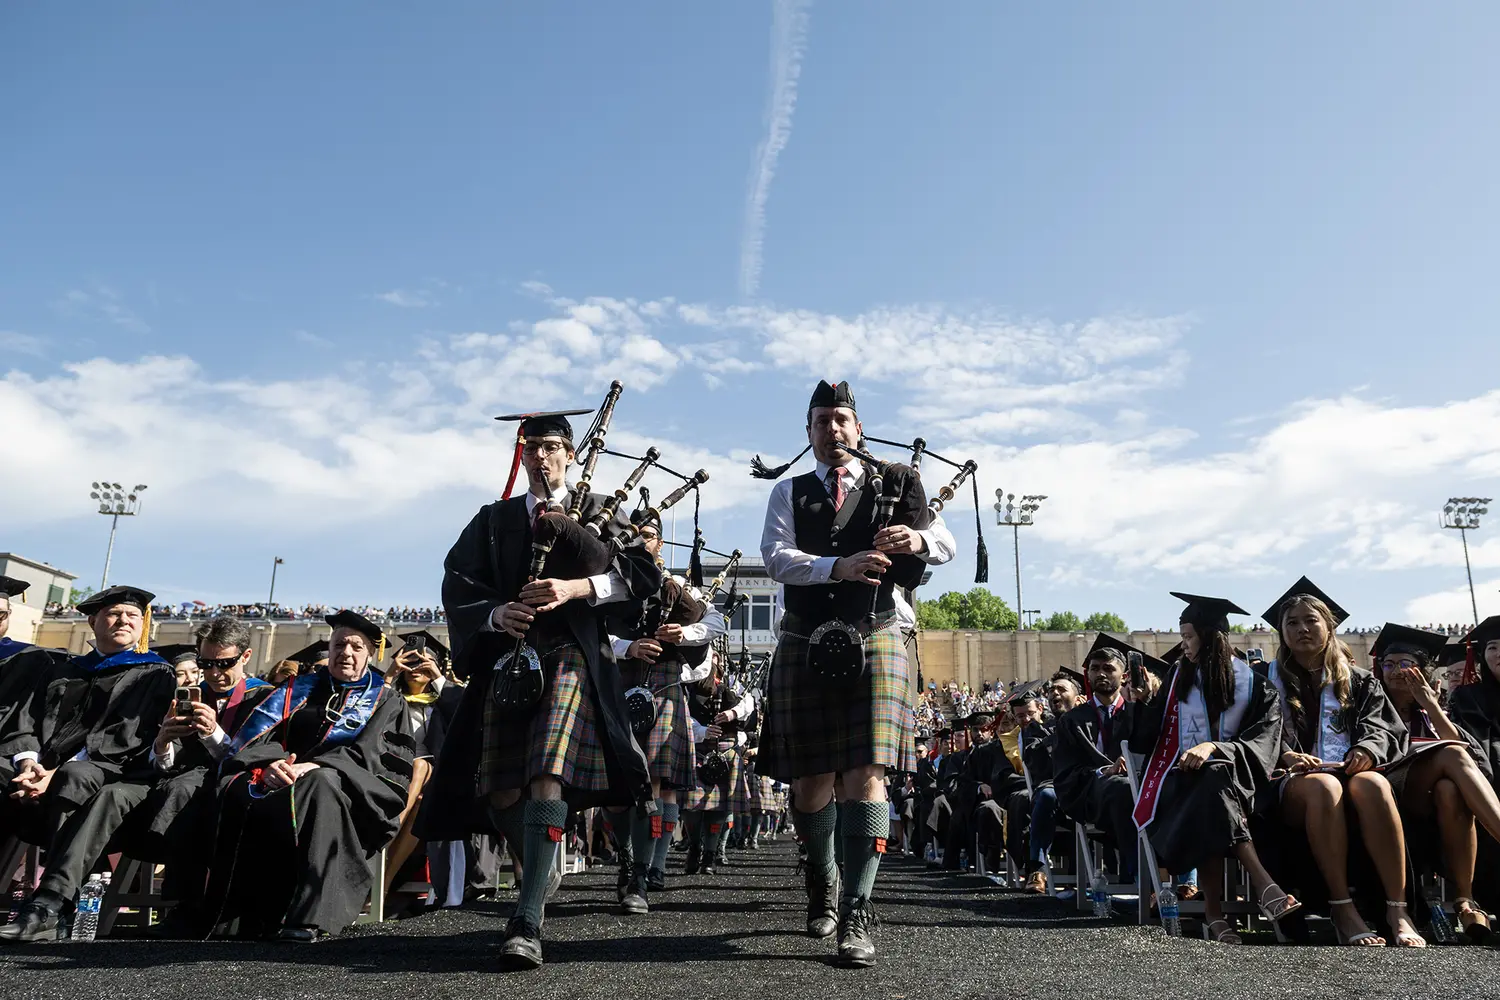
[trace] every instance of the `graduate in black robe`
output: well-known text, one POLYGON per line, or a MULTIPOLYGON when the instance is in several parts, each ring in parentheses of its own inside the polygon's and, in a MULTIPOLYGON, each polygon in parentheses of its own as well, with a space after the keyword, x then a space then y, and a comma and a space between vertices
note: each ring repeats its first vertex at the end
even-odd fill
POLYGON ((398 830, 416 750, 405 702, 371 667, 383 642, 379 627, 351 611, 342 611, 327 618, 333 629, 329 666, 284 684, 256 708, 235 739, 235 754, 221 764, 215 843, 204 907, 220 936, 261 937, 273 935, 284 941, 312 942, 352 924, 368 898, 374 880, 368 860, 385 847, 398 830))
MULTIPOLYGON (((176 680, 169 665, 155 653, 141 651, 149 626, 149 607, 154 595, 136 588, 114 586, 79 604, 94 631, 95 650, 44 668, 0 739, 0 786, 8 793, 0 798, 0 839, 10 836, 57 850, 80 835, 81 807, 109 784, 150 776, 149 751, 160 722, 171 704, 176 680)), ((41 940, 55 929, 58 916, 78 886, 52 872, 26 904, 15 922, 0 931, 0 941, 41 940)))
MULTIPOLYGON (((1459 661, 1467 661, 1461 683, 1450 691, 1447 702, 1449 716, 1479 745, 1481 753, 1477 763, 1496 791, 1500 794, 1500 616, 1493 616, 1480 623, 1458 643, 1456 654, 1449 654, 1459 661)), ((1489 913, 1500 912, 1500 842, 1481 830, 1478 839, 1474 895, 1477 903, 1489 913)))
POLYGON ((1166 682, 1151 696, 1144 655, 1131 682, 1139 701, 1151 697, 1133 717, 1129 740, 1130 750, 1147 757, 1140 776, 1141 792, 1134 814, 1137 825, 1147 833, 1159 865, 1175 876, 1200 868, 1209 937, 1222 943, 1240 943, 1222 908, 1224 859, 1232 854, 1249 873, 1257 904, 1268 920, 1280 920, 1301 906, 1280 889, 1261 863, 1248 826, 1256 797, 1267 788, 1281 748, 1281 714, 1276 690, 1244 660, 1235 655, 1228 641, 1228 614, 1247 614, 1229 601, 1177 594, 1188 602, 1179 624, 1185 641, 1182 657, 1174 664, 1161 664, 1166 682))
POLYGON ((46 649, 13 639, 7 634, 11 623, 11 600, 25 592, 29 585, 26 581, 0 575, 0 735, 6 732, 11 719, 31 692, 40 673, 53 664, 68 659, 64 651, 46 649))

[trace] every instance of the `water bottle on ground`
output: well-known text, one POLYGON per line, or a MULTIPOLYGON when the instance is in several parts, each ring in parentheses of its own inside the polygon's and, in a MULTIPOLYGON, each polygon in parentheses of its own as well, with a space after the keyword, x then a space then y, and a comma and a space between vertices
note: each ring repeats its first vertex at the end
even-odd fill
POLYGON ((1102 871, 1097 871, 1093 878, 1090 887, 1090 894, 1093 904, 1094 917, 1104 919, 1111 917, 1111 900, 1109 892, 1107 879, 1102 871))
POLYGON ((1422 881, 1423 897, 1429 913, 1430 927, 1434 940, 1439 944, 1451 944, 1459 939, 1451 918, 1445 908, 1436 880, 1426 876, 1422 881))
POLYGON ((99 874, 91 875, 81 891, 72 926, 71 941, 92 942, 96 936, 104 889, 104 882, 99 874))
POLYGON ((1162 887, 1158 895, 1158 908, 1164 930, 1170 936, 1177 937, 1181 936, 1181 930, 1178 899, 1173 885, 1166 883, 1162 887))

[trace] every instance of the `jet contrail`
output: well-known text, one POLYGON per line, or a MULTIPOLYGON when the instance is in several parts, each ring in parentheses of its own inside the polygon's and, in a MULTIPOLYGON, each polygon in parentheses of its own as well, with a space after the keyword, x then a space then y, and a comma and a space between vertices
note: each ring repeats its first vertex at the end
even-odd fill
POLYGON ((747 196, 745 221, 741 249, 739 288, 741 295, 749 299, 757 293, 761 275, 767 199, 779 156, 789 140, 797 96, 798 81, 807 43, 809 0, 774 0, 771 54, 771 86, 766 115, 767 127, 765 136, 756 149, 747 196))

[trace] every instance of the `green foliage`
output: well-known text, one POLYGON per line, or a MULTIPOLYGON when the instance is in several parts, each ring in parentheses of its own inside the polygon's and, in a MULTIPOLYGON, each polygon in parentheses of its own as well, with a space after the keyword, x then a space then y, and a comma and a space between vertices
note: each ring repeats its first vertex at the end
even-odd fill
POLYGON ((81 588, 71 588, 69 593, 68 604, 72 606, 76 606, 81 601, 85 600, 96 592, 93 587, 86 586, 81 588))
POLYGON ((1242 624, 1234 624, 1230 626, 1229 631, 1233 633, 1247 633, 1251 631, 1250 628, 1242 624))
POLYGON ((925 630, 976 630, 997 631, 1014 630, 1017 626, 1017 616, 1004 600, 983 587, 976 587, 966 594, 950 591, 931 601, 919 601, 916 610, 919 626, 925 630))
POLYGON ((1083 630, 1084 624, 1078 615, 1070 611, 1058 611, 1049 616, 1037 620, 1034 627, 1039 630, 1061 632, 1074 632, 1083 630))
POLYGON ((1084 630, 1117 633, 1125 633, 1129 630, 1124 620, 1117 614, 1110 612, 1093 612, 1083 623, 1084 630))

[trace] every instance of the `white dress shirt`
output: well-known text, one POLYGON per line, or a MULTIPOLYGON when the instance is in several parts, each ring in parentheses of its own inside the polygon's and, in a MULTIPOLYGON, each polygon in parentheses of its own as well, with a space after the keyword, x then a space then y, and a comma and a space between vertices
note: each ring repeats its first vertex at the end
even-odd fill
MULTIPOLYGON (((696 647, 706 645, 716 638, 727 633, 728 623, 722 612, 710 604, 703 618, 697 623, 682 626, 684 639, 676 645, 696 647)), ((691 683, 701 680, 709 674, 712 668, 711 657, 706 657, 698 667, 682 664, 681 683, 691 683)), ((612 650, 617 661, 625 659, 633 641, 610 634, 612 650)), ((704 597, 695 587, 690 591, 694 598, 701 601, 704 597)), ((674 575, 673 579, 687 587, 682 577, 674 575)))

